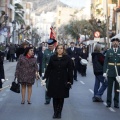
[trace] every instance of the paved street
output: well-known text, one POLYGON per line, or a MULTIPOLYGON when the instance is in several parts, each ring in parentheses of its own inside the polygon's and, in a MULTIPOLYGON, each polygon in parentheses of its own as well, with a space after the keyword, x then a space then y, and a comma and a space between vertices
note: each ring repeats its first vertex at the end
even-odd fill
MULTIPOLYGON (((70 98, 65 99, 65 103, 64 106, 61 120, 119 120, 120 118, 120 109, 115 109, 112 103, 112 107, 111 108, 107 108, 105 107, 106 103, 105 102, 101 103, 93 103, 92 101, 93 91, 94 81, 94 77, 93 73, 92 66, 90 63, 88 66, 87 72, 87 76, 85 77, 81 77, 81 75, 78 75, 78 80, 77 83, 75 80, 70 93, 70 98)), ((52 102, 52 100, 50 104, 51 105, 44 105, 44 95, 45 90, 43 86, 42 88, 39 81, 37 88, 36 82, 33 87, 33 91, 31 100, 32 104, 30 105, 27 104, 27 102, 23 105, 21 105, 21 94, 14 93, 7 88, 0 92, 0 120, 52 120, 53 113, 52 102)), ((6 78, 10 79, 6 83, 5 81, 4 86, 11 84, 14 78, 14 74, 16 62, 5 62, 4 67, 5 65, 5 70, 6 78)), ((106 99, 106 91, 103 97, 104 102, 106 99)))

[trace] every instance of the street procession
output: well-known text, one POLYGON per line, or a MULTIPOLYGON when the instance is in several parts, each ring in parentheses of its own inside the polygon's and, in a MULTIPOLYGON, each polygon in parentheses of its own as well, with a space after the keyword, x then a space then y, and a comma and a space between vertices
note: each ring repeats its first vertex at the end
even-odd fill
POLYGON ((85 0, 84 2, 80 0, 17 0, 0 0, 0 120, 51 120, 55 119, 68 120, 91 120, 95 119, 100 120, 119 120, 120 116, 120 95, 120 32, 120 0, 85 0))

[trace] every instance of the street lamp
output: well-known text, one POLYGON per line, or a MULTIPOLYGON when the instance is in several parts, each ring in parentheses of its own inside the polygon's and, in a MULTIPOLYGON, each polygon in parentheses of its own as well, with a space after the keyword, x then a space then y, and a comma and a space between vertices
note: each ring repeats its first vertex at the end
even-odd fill
POLYGON ((12 35, 13 33, 13 39, 12 43, 14 44, 15 38, 15 34, 16 24, 16 20, 12 21, 13 30, 12 35))
POLYGON ((101 25, 101 23, 100 19, 98 19, 97 24, 100 28, 101 25))
POLYGON ((86 37, 87 27, 85 25, 84 29, 85 35, 85 40, 86 42, 86 37))
POLYGON ((105 47, 107 46, 106 39, 106 29, 105 31, 106 27, 105 28, 106 24, 107 23, 101 24, 102 23, 100 19, 98 19, 97 24, 97 26, 101 28, 102 31, 101 31, 104 39, 105 47), (102 26, 103 26, 103 27, 102 28, 102 26))

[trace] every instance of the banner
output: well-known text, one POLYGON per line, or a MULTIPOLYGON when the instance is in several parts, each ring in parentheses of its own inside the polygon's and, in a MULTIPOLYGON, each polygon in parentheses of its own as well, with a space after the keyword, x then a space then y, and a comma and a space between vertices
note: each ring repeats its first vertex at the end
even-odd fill
POLYGON ((55 39, 56 41, 56 34, 53 27, 51 27, 50 30, 51 30, 50 33, 50 39, 55 39))

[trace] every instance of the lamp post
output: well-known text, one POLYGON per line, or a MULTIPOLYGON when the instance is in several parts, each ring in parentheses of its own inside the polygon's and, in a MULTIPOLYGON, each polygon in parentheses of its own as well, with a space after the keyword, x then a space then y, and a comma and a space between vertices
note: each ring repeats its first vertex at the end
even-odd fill
POLYGON ((12 42, 14 45, 15 39, 15 35, 16 25, 16 21, 15 19, 12 23, 13 29, 13 33, 12 31, 13 36, 13 40, 12 38, 13 41, 12 42))
POLYGON ((87 27, 85 25, 84 29, 85 35, 85 40, 86 42, 86 37, 87 27))
POLYGON ((105 26, 102 27, 100 19, 98 19, 97 24, 97 26, 101 28, 102 30, 102 34, 104 38, 105 48, 107 46, 106 37, 106 32, 105 30, 106 26, 105 28, 106 24, 102 24, 105 26))

